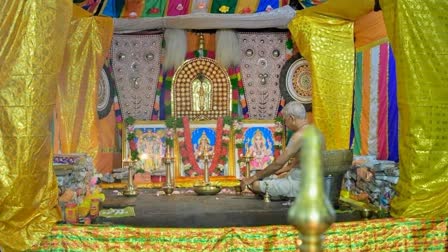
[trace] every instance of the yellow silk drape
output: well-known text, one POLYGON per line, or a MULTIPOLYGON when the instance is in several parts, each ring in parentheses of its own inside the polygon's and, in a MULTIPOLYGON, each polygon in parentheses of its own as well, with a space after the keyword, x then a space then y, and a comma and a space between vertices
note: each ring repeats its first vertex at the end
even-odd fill
POLYGON ((391 1, 383 0, 381 4, 388 34, 396 58, 397 80, 397 95, 399 110, 399 133, 400 179, 397 186, 398 195, 392 200, 392 216, 417 217, 423 217, 448 216, 448 83, 448 20, 445 15, 448 8, 448 1, 433 1, 401 0, 391 1))
POLYGON ((298 47, 300 52, 309 62, 312 70, 313 100, 313 116, 315 125, 321 130, 325 137, 326 141, 327 149, 331 150, 338 149, 349 149, 354 76, 354 59, 353 22, 334 18, 310 12, 304 13, 298 11, 296 17, 290 22, 288 26, 294 40, 298 47))
POLYGON ((358 18, 372 11, 376 0, 329 0, 314 7, 305 9, 300 12, 306 15, 319 14, 340 19, 353 21, 358 18))
POLYGON ((53 113, 59 74, 62 63, 64 50, 71 13, 72 2, 68 0, 11 0, 7 1, 3 0, 0 4, 0 155, 0 247, 10 250, 24 250, 29 248, 50 231, 55 222, 61 217, 57 207, 58 188, 52 168, 52 156, 50 124, 53 113))
POLYGON ((99 140, 99 120, 96 109, 99 74, 109 50, 113 32, 113 22, 111 18, 91 16, 91 14, 74 5, 73 19, 70 26, 70 31, 64 57, 64 65, 61 75, 61 83, 58 90, 57 122, 59 129, 59 139, 62 153, 85 153, 94 158, 94 164, 98 164, 99 140))

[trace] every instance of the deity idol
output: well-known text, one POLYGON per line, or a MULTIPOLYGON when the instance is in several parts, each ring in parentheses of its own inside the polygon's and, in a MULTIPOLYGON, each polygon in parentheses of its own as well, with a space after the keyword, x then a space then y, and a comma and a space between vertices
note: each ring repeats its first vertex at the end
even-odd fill
POLYGON ((209 155, 209 159, 211 159, 212 154, 213 156, 214 146, 210 145, 210 141, 205 132, 204 130, 201 136, 198 141, 198 142, 199 143, 194 145, 194 152, 195 158, 198 164, 201 169, 204 169, 204 166, 203 155, 209 155))
POLYGON ((163 168, 162 163, 162 158, 164 154, 164 146, 162 141, 157 133, 151 132, 147 132, 140 137, 139 142, 139 150, 144 156, 143 161, 144 171, 154 171, 163 168))
POLYGON ((246 142, 246 151, 249 151, 248 155, 254 157, 250 162, 251 170, 261 170, 268 166, 274 159, 273 154, 271 149, 272 143, 264 137, 261 131, 257 129, 253 137, 250 141, 251 143, 250 148, 246 142))
POLYGON ((195 111, 209 111, 211 106, 211 97, 212 85, 210 80, 205 76, 201 73, 193 80, 192 85, 192 97, 193 95, 192 103, 193 101, 193 106, 192 110, 195 111))

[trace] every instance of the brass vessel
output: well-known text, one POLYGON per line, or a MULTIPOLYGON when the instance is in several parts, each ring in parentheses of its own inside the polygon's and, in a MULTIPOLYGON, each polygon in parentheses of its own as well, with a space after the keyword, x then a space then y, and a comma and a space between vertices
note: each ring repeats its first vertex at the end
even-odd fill
POLYGON ((218 194, 221 191, 222 187, 218 185, 207 184, 203 185, 195 185, 193 188, 194 191, 199 195, 214 195, 218 194))

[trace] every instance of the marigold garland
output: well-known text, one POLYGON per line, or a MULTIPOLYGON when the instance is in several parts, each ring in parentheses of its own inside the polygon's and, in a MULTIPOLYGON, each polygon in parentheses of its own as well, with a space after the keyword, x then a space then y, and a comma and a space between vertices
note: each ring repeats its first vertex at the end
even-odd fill
MULTIPOLYGON (((189 121, 187 117, 183 117, 182 119, 170 119, 165 122, 168 129, 175 129, 179 145, 179 149, 185 174, 189 176, 203 175, 203 171, 199 166, 195 159, 191 136, 189 121)), ((209 168, 209 174, 216 176, 224 175, 224 168, 228 161, 227 154, 228 156, 228 146, 230 139, 231 123, 232 121, 230 117, 228 118, 218 118, 217 122, 215 147, 212 159, 209 168)))

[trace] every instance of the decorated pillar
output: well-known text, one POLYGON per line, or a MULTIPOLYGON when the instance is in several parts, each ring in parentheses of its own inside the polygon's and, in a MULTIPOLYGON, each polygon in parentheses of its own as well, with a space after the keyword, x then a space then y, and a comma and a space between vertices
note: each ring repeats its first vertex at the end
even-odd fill
POLYGON ((353 29, 353 22, 309 12, 307 13, 297 12, 296 16, 290 23, 288 27, 291 32, 293 39, 297 45, 301 54, 309 61, 312 73, 312 86, 313 116, 315 125, 321 130, 325 137, 327 149, 331 150, 340 149, 348 149, 349 147, 352 107, 354 74, 354 52, 353 29))
POLYGON ((382 8, 388 34, 396 60, 397 78, 397 94, 399 113, 399 139, 400 179, 397 186, 398 195, 394 198, 391 204, 391 214, 395 217, 446 217, 448 213, 446 202, 448 201, 448 191, 446 184, 448 177, 448 99, 448 88, 446 84, 448 79, 448 55, 446 47, 448 36, 446 29, 448 23, 445 12, 448 8, 448 3, 443 1, 396 0, 398 1, 381 1, 382 8))
POLYGON ((58 202, 58 189, 52 166, 52 151, 50 125, 54 109, 57 88, 72 11, 72 2, 68 0, 49 0, 45 1, 35 0, 24 1, 20 0, 12 0, 0 3, 0 57, 1 61, 0 72, 0 148, 0 245, 7 251, 23 251, 38 243, 41 238, 49 232, 60 216, 57 206, 58 202))

